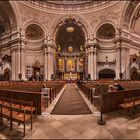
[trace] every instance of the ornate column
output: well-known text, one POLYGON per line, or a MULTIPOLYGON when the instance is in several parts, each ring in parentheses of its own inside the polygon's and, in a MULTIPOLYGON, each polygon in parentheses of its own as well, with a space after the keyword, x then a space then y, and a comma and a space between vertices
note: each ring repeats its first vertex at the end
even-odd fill
POLYGON ((22 29, 20 29, 15 36, 12 37, 11 46, 12 63, 12 80, 21 80, 19 79, 19 75, 20 73, 22 77, 20 77, 24 80, 26 79, 25 76, 26 72, 25 74, 25 62, 26 60, 25 55, 26 57, 25 52, 25 45, 26 43, 24 39, 24 33, 22 29))
POLYGON ((47 56, 48 58, 47 59, 48 63, 47 61, 48 67, 47 65, 48 71, 47 69, 48 73, 47 72, 48 75, 47 76, 48 80, 51 80, 52 69, 53 65, 51 57, 51 53, 52 53, 50 49, 50 46, 48 46, 47 56))
POLYGON ((97 52, 96 48, 94 48, 93 53, 93 69, 94 67, 93 72, 93 80, 97 80, 97 54, 96 50, 97 52))
POLYGON ((126 50, 126 80, 130 80, 130 66, 129 68, 130 61, 130 57, 129 53, 130 49, 128 47, 126 50))
POLYGON ((122 48, 121 52, 122 50, 121 56, 122 60, 121 64, 122 62, 122 67, 121 65, 122 69, 123 79, 127 80, 128 78, 129 80, 129 65, 130 61, 129 58, 130 60, 129 53, 129 49, 126 47, 125 46, 127 45, 123 44, 122 43, 122 48))
POLYGON ((23 80, 27 79, 26 76, 26 62, 25 64, 26 60, 25 50, 25 46, 26 44, 24 35, 25 31, 22 29, 20 29, 20 73, 22 74, 22 78, 23 80))
POLYGON ((48 63, 48 59, 47 55, 48 57, 47 50, 46 46, 44 46, 44 80, 45 82, 48 78, 48 67, 47 69, 48 63))
POLYGON ((88 43, 87 46, 88 54, 87 52, 88 62, 88 73, 90 76, 90 80, 93 80, 93 68, 94 70, 93 63, 93 48, 94 50, 93 45, 94 47, 93 43, 88 43))
POLYGON ((53 68, 52 69, 53 66, 51 53, 50 48, 51 47, 47 46, 44 48, 44 80, 51 80, 51 76, 53 68))
POLYGON ((117 79, 121 80, 122 76, 122 57, 121 59, 122 53, 122 47, 121 49, 122 45, 122 38, 121 37, 122 31, 119 27, 119 29, 117 29, 116 33, 116 37, 114 41, 114 42, 116 45, 116 79, 117 79))
POLYGON ((12 59, 11 57, 12 61, 12 65, 11 63, 12 69, 11 67, 12 71, 12 75, 11 80, 15 80, 16 79, 15 66, 15 61, 16 57, 15 53, 15 49, 13 49, 12 48, 11 53, 12 59))
POLYGON ((88 54, 87 52, 88 56, 88 74, 90 74, 91 81, 92 80, 96 80, 97 78, 97 60, 96 49, 96 45, 94 41, 91 41, 91 42, 87 44, 88 54))
POLYGON ((16 50, 15 56, 16 56, 15 63, 16 65, 15 66, 16 78, 15 76, 16 80, 19 80, 19 75, 21 72, 21 64, 19 63, 21 63, 20 50, 18 47, 16 50))
POLYGON ((20 54, 21 52, 21 69, 20 73, 22 74, 22 78, 23 80, 27 79, 26 76, 26 63, 25 65, 26 60, 25 49, 23 48, 21 48, 20 52, 21 50, 20 54))
POLYGON ((118 44, 116 47, 116 79, 120 79, 120 68, 121 70, 120 65, 120 48, 118 44))
MULTIPOLYGON (((91 73, 90 69, 91 71, 90 66, 91 66, 90 63, 90 59, 91 61, 90 56, 90 48, 88 48, 88 75, 91 74, 91 73)), ((92 75, 90 75, 90 76, 91 76, 92 75)))
POLYGON ((44 80, 47 80, 45 79, 50 80, 51 80, 52 76, 53 74, 54 76, 54 58, 55 46, 52 41, 51 39, 47 39, 46 41, 45 39, 44 48, 44 80))
POLYGON ((86 47, 85 52, 86 50, 84 57, 84 75, 85 77, 83 78, 87 78, 88 76, 88 49, 86 47))
POLYGON ((120 79, 120 80, 124 79, 128 79, 130 78, 129 75, 129 62, 130 64, 129 49, 127 48, 127 44, 128 45, 126 41, 128 39, 124 37, 126 36, 125 35, 121 29, 118 29, 117 32, 116 36, 117 34, 117 36, 115 40, 114 41, 116 45, 116 79, 120 79))
POLYGON ((90 49, 90 70, 91 80, 95 79, 93 77, 94 66, 93 68, 93 46, 91 46, 90 49))

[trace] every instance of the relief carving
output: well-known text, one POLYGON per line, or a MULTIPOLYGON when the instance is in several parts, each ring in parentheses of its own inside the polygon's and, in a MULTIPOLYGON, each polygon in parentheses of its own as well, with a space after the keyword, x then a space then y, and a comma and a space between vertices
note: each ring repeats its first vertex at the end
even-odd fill
POLYGON ((50 19, 48 15, 45 15, 44 17, 44 13, 41 12, 36 10, 30 9, 29 10, 26 6, 23 11, 22 9, 21 16, 22 14, 21 18, 22 16, 22 22, 25 22, 31 19, 37 21, 38 21, 43 24, 47 27, 48 27, 48 19, 50 19))
POLYGON ((106 11, 104 11, 98 14, 100 15, 98 16, 93 15, 92 18, 91 22, 90 23, 92 26, 96 24, 98 22, 102 21, 113 20, 114 22, 118 22, 118 18, 119 20, 121 15, 121 10, 116 10, 112 12, 108 11, 104 12, 106 11))

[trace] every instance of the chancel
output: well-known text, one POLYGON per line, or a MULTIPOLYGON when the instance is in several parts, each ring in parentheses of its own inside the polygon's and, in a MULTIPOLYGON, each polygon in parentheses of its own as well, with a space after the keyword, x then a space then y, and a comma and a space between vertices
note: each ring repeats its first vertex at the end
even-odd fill
POLYGON ((66 0, 33 0, 27 1, 17 0, 11 0, 7 1, 0 1, 0 139, 130 139, 140 139, 140 47, 140 1, 135 0, 131 1, 123 0, 66 0))

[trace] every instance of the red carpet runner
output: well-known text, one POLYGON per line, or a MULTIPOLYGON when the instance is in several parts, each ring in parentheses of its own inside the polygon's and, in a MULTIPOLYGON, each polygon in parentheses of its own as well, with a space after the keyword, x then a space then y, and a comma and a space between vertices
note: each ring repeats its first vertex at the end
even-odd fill
POLYGON ((53 109, 51 113, 51 114, 56 115, 77 115, 88 114, 92 114, 91 110, 89 108, 80 94, 77 87, 73 84, 69 85, 67 85, 66 89, 64 91, 60 97, 60 98, 53 109))

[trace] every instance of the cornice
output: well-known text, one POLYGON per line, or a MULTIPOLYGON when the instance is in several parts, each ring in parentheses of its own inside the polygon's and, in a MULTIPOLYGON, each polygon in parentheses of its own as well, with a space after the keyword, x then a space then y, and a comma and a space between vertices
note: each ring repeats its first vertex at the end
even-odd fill
POLYGON ((118 3, 120 1, 115 1, 111 0, 113 1, 108 2, 110 1, 104 1, 104 4, 100 5, 95 5, 97 6, 93 5, 94 6, 90 5, 87 7, 86 8, 83 4, 81 7, 77 5, 73 8, 74 7, 68 7, 70 8, 66 7, 64 8, 57 5, 58 6, 54 6, 50 7, 51 6, 46 7, 45 5, 41 5, 36 2, 30 1, 31 2, 27 1, 18 1, 21 3, 31 8, 42 11, 50 13, 54 13, 65 14, 63 13, 67 14, 71 14, 74 13, 78 14, 87 13, 98 11, 112 6, 118 3))

